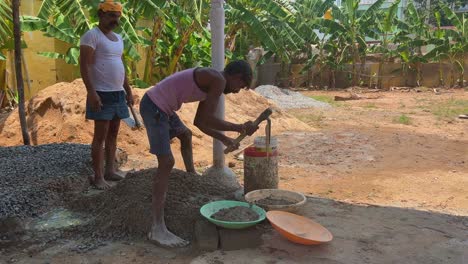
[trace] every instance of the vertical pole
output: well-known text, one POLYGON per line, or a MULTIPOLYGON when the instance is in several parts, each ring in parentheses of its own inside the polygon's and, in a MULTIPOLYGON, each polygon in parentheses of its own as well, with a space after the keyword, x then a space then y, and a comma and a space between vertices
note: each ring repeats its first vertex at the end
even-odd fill
MULTIPOLYGON (((210 25, 211 30, 212 46, 211 54, 212 56, 212 67, 218 70, 222 71, 224 67, 225 54, 224 41, 225 11, 224 12, 223 0, 211 0, 210 25)), ((225 164, 225 160, 223 151, 224 147, 222 143, 214 138, 213 145, 213 166, 219 169, 223 168, 225 164)), ((224 119, 225 113, 225 99, 223 94, 219 101, 215 116, 220 119, 224 119)))
MULTIPOLYGON (((212 39, 212 66, 214 69, 222 71, 224 69, 225 51, 224 38, 225 40, 224 31, 225 21, 224 0, 211 0, 210 24, 212 39)), ((203 173, 206 176, 212 176, 220 185, 225 186, 227 192, 233 192, 236 197, 240 198, 243 194, 243 190, 237 181, 236 176, 232 170, 225 166, 224 146, 219 140, 213 140, 213 166, 203 173)), ((225 100, 224 95, 221 95, 215 114, 216 118, 224 119, 225 113, 225 100)))
POLYGON ((30 140, 27 127, 26 118, 24 98, 24 87, 22 74, 21 59, 22 55, 21 42, 21 26, 20 22, 19 13, 20 0, 13 0, 12 5, 14 36, 15 58, 16 79, 17 83, 17 88, 19 99, 19 107, 18 105, 20 122, 24 145, 30 145, 30 140))

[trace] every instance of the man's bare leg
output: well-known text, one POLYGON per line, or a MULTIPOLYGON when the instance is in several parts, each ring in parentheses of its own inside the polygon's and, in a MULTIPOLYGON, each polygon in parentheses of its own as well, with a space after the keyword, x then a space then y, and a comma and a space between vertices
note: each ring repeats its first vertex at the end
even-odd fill
POLYGON ((117 138, 119 130, 120 124, 120 118, 115 118, 110 121, 109 127, 105 143, 105 157, 106 163, 104 175, 104 179, 108 181, 118 181, 123 179, 123 177, 117 174, 115 170, 115 158, 117 146, 117 138))
POLYGON ((191 132, 188 128, 185 132, 180 135, 176 137, 181 141, 181 152, 186 170, 187 172, 192 173, 196 173, 194 166, 193 160, 192 143, 192 134, 191 132))
POLYGON ((104 120, 95 120, 94 134, 92 143, 91 148, 92 164, 94 172, 94 177, 90 177, 90 183, 98 189, 102 189, 102 190, 110 188, 110 185, 105 181, 103 172, 104 152, 103 147, 108 132, 109 126, 110 121, 104 120))
POLYGON ((170 173, 175 163, 174 158, 171 153, 170 155, 158 155, 158 169, 153 179, 152 196, 152 213, 153 221, 150 233, 148 234, 148 238, 153 242, 164 247, 182 247, 187 245, 190 243, 175 235, 167 229, 164 218, 164 208, 170 173))

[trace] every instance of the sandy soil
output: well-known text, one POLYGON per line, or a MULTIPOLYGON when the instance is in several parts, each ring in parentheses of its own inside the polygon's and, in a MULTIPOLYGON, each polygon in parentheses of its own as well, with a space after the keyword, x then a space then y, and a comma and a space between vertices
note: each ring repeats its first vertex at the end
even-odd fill
MULTIPOLYGON (((414 208, 468 216, 468 196, 466 192, 468 185, 468 120, 449 117, 454 105, 464 100, 464 109, 468 111, 468 92, 461 90, 455 90, 437 95, 432 92, 415 93, 394 92, 378 93, 379 98, 341 102, 333 111, 319 113, 309 110, 300 110, 288 111, 321 130, 317 132, 301 133, 284 133, 279 136, 282 153, 280 168, 280 184, 283 188, 297 190, 322 197, 350 202, 414 208), (402 124, 398 118, 404 115, 409 118, 409 124, 402 124)), ((306 92, 307 95, 333 96, 338 95, 346 96, 346 93, 328 92, 306 92)), ((375 93, 362 96, 375 97, 375 93)))

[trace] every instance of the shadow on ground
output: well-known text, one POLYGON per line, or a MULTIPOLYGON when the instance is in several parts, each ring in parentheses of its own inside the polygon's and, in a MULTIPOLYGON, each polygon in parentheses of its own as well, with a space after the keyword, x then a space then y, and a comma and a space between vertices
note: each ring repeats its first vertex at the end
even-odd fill
POLYGON ((258 248, 227 251, 199 252, 192 248, 181 250, 173 250, 161 249, 146 242, 142 239, 133 241, 106 241, 102 246, 88 252, 78 252, 74 250, 79 242, 70 237, 56 240, 48 243, 39 250, 37 245, 31 245, 23 249, 11 247, 3 250, 0 260, 8 263, 13 259, 15 263, 195 263, 322 263, 345 263, 349 264, 374 263, 423 263, 427 264, 436 263, 461 264, 468 263, 468 217, 464 217, 409 209, 351 204, 321 198, 309 197, 305 206, 299 213, 313 219, 328 228, 334 235, 333 242, 316 246, 304 246, 293 244, 283 238, 265 223, 258 227, 265 231, 262 236, 263 244, 258 248))

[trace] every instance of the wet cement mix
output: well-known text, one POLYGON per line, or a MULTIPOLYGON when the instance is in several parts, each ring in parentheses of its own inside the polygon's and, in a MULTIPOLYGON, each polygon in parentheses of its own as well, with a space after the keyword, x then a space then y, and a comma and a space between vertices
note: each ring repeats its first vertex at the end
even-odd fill
POLYGON ((260 199, 255 201, 256 204, 263 205, 291 205, 296 203, 296 201, 280 198, 276 198, 269 196, 268 197, 260 199))
POLYGON ((233 207, 227 208, 222 209, 210 216, 214 219, 222 221, 237 222, 245 222, 254 221, 258 219, 259 219, 259 215, 254 211, 251 209, 247 207, 241 206, 237 206, 233 207))
MULTIPOLYGON (((145 238, 151 226, 151 219, 152 181, 157 169, 149 169, 129 174, 116 186, 109 190, 97 194, 80 197, 72 206, 74 211, 86 213, 91 219, 87 225, 78 227, 74 230, 85 237, 92 236, 108 239, 135 238, 145 238)), ((201 218, 199 210, 204 204, 218 200, 233 199, 236 189, 220 183, 219 177, 201 176, 174 169, 171 174, 169 181, 169 187, 166 199, 165 212, 165 218, 168 228, 176 234, 186 239, 193 239, 193 227, 196 220, 201 218)))

